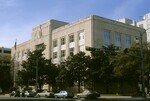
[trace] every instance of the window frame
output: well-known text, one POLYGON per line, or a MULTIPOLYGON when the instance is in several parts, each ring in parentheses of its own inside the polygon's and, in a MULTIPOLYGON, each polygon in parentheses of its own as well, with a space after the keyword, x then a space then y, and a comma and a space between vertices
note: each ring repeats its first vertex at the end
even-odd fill
POLYGON ((61 45, 65 45, 66 43, 66 38, 65 37, 61 37, 61 45))
POLYGON ((57 47, 58 45, 58 41, 59 40, 55 39, 53 41, 53 47, 57 47))
POLYGON ((69 42, 71 42, 69 43, 74 42, 74 34, 70 34, 72 35, 69 35, 69 42))

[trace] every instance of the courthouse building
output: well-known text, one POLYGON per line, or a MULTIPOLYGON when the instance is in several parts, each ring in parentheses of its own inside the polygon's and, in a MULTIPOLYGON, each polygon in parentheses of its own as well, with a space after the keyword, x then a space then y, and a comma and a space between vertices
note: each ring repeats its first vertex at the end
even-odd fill
POLYGON ((91 47, 99 48, 104 45, 105 46, 112 44, 118 47, 122 50, 131 47, 132 44, 135 43, 135 38, 139 38, 140 37, 140 33, 142 33, 143 37, 142 36, 144 42, 146 42, 146 34, 144 34, 145 30, 141 28, 135 26, 134 24, 128 23, 128 19, 117 21, 109 19, 94 15, 92 15, 74 22, 73 23, 69 23, 61 21, 55 20, 50 20, 46 22, 39 25, 32 29, 32 38, 29 40, 23 43, 17 45, 16 48, 12 47, 11 54, 12 56, 18 64, 16 68, 17 70, 21 70, 21 65, 22 61, 26 59, 26 54, 24 53, 28 51, 28 50, 32 51, 38 48, 43 44, 45 44, 46 48, 44 52, 46 58, 48 59, 52 58, 53 63, 59 63, 65 60, 71 53, 75 54, 81 51, 85 52, 88 56, 91 53, 85 49, 86 46, 91 47))

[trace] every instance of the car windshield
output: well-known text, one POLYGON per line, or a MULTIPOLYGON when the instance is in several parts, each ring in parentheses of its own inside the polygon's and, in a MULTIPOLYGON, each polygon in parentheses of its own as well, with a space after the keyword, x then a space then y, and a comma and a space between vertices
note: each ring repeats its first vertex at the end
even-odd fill
POLYGON ((65 91, 60 91, 60 93, 65 93, 65 91))
POLYGON ((90 93, 88 92, 90 91, 87 90, 83 91, 83 93, 90 93))

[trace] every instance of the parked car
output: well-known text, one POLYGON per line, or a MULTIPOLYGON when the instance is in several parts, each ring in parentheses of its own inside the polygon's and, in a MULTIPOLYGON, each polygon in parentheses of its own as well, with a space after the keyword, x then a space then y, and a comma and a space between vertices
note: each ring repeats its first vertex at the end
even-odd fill
POLYGON ((77 96, 77 98, 84 98, 88 99, 100 97, 100 93, 96 91, 90 90, 86 90, 81 93, 78 93, 77 96))
POLYGON ((36 91, 25 91, 23 95, 23 97, 35 97, 37 95, 36 91))
POLYGON ((2 89, 0 87, 0 94, 2 94, 2 89))
POLYGON ((50 98, 54 98, 55 96, 54 97, 54 92, 50 92, 50 95, 46 97, 50 98))
POLYGON ((10 97, 13 97, 11 96, 16 97, 20 97, 20 91, 18 89, 17 91, 13 91, 10 93, 10 97))
POLYGON ((9 95, 11 96, 9 97, 15 96, 16 92, 17 91, 12 91, 9 95))
POLYGON ((54 92, 49 92, 46 90, 43 91, 39 93, 38 92, 36 96, 39 97, 45 97, 46 98, 52 95, 53 93, 54 92))
POLYGON ((55 98, 59 97, 60 98, 67 98, 65 97, 69 98, 73 98, 74 96, 73 92, 69 91, 68 91, 63 90, 63 91, 58 92, 60 93, 56 93, 54 94, 55 98))

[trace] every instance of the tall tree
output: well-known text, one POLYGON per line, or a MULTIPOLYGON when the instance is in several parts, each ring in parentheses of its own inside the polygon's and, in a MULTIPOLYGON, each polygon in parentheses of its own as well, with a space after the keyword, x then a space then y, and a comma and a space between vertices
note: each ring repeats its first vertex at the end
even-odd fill
POLYGON ((46 61, 45 74, 45 82, 49 84, 51 87, 52 85, 52 90, 55 91, 57 86, 56 83, 56 77, 57 77, 59 72, 59 68, 54 64, 52 63, 51 59, 47 59, 46 61))
POLYGON ((92 79, 93 83, 98 83, 100 82, 105 84, 106 89, 106 93, 109 93, 109 86, 113 78, 113 68, 114 68, 110 61, 112 56, 113 58, 116 54, 117 56, 117 48, 113 45, 109 45, 108 47, 104 47, 104 45, 102 48, 98 49, 91 50, 91 55, 92 57, 90 69, 92 73, 92 76, 90 76, 94 79, 93 80, 92 79))
POLYGON ((1 87, 3 91, 8 91, 12 83, 11 79, 10 78, 10 71, 11 63, 11 59, 10 55, 4 54, 0 54, 0 87, 1 87))
MULTIPOLYGON (((136 89, 136 93, 140 92, 139 91, 139 89, 138 84, 142 82, 141 79, 141 61, 142 57, 141 59, 140 47, 137 45, 135 45, 130 48, 125 50, 124 53, 122 53, 118 54, 115 58, 112 59, 112 62, 115 62, 113 63, 115 68, 114 69, 115 76, 119 79, 120 79, 120 83, 122 83, 122 81, 125 81, 129 83, 132 87, 136 89)), ((149 62, 147 61, 150 61, 149 54, 150 56, 150 50, 148 50, 146 43, 145 45, 143 44, 144 64, 144 68, 145 72, 144 77, 146 77, 147 72, 149 75, 149 69, 148 71, 149 66, 149 62)))
POLYGON ((71 77, 75 80, 74 81, 78 83, 78 92, 80 92, 80 87, 82 82, 85 81, 87 74, 88 69, 89 71, 89 66, 90 56, 86 56, 84 52, 80 52, 75 55, 73 55, 69 56, 65 62, 65 67, 69 72, 70 74, 68 75, 72 75, 69 77, 71 77))
POLYGON ((69 71, 65 68, 65 62, 62 62, 62 64, 61 62, 59 66, 58 64, 59 71, 60 71, 58 76, 57 79, 57 83, 60 91, 60 89, 68 89, 68 87, 71 88, 69 87, 73 87, 74 83, 74 79, 71 75, 69 71))
POLYGON ((24 84, 22 85, 29 85, 26 83, 28 83, 34 80, 35 82, 36 78, 38 79, 39 89, 41 89, 41 88, 44 83, 46 73, 44 68, 46 67, 46 60, 44 56, 43 52, 45 49, 45 45, 43 44, 40 49, 36 49, 36 50, 31 52, 30 50, 27 54, 27 60, 22 63, 23 70, 22 70, 18 72, 19 78, 19 82, 22 83, 24 84), (38 73, 37 75, 35 74, 38 73), (29 76, 26 76, 27 75, 29 76))

